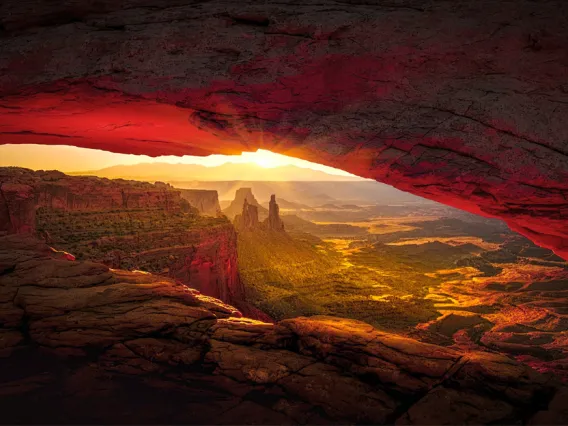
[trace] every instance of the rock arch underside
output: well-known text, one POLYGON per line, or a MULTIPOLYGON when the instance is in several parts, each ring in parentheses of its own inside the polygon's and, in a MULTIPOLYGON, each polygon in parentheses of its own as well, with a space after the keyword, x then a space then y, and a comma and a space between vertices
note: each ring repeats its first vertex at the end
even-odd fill
POLYGON ((340 168, 358 175, 382 181, 403 190, 482 215, 502 218, 514 229, 567 259, 568 253, 568 50, 568 7, 565 1, 491 1, 461 2, 414 0, 386 1, 227 1, 153 0, 62 2, 5 0, 0 6, 0 143, 66 144, 124 153, 156 155, 183 155, 232 154, 262 148, 340 168))

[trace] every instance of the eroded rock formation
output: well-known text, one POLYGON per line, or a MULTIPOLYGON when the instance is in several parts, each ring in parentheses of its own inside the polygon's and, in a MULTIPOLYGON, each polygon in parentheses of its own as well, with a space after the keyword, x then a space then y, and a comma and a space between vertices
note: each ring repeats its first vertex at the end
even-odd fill
POLYGON ((228 218, 234 219, 238 215, 243 213, 243 207, 246 200, 247 205, 255 207, 257 211, 257 215, 260 220, 264 220, 268 215, 268 210, 260 205, 256 199, 253 193, 251 188, 238 188, 235 193, 235 197, 231 203, 223 212, 228 218))
POLYGON ((243 204, 242 213, 236 216, 234 220, 235 228, 239 231, 251 231, 260 228, 260 223, 258 219, 258 207, 254 205, 248 203, 247 199, 245 199, 243 204))
POLYGON ((568 258, 567 184, 568 90, 566 86, 568 30, 566 23, 568 3, 561 0, 499 2, 484 0, 473 2, 437 2, 429 0, 379 1, 227 2, 219 0, 199 2, 152 0, 78 2, 67 0, 56 2, 5 0, 0 6, 2 37, 0 41, 0 143, 69 144, 118 152, 158 155, 233 153, 262 148, 337 167, 472 212, 504 219, 513 229, 568 258))
POLYGON ((201 291, 205 294, 233 303, 242 299, 243 291, 238 274, 236 242, 236 233, 230 222, 223 218, 203 217, 194 212, 183 212, 180 192, 169 185, 90 177, 68 176, 59 172, 39 172, 18 168, 0 168, 0 224, 7 233, 35 233, 48 243, 79 258, 101 262, 113 268, 139 269, 172 277, 201 291))
MULTIPOLYGON (((239 231, 254 231, 265 230, 271 232, 284 232, 284 223, 280 217, 278 204, 276 202, 275 195, 272 195, 269 203, 268 217, 261 222, 259 220, 259 207, 258 203, 254 197, 250 188, 242 188, 237 191, 237 195, 233 203, 236 203, 238 198, 244 198, 244 200, 241 214, 236 215, 234 220, 235 228, 239 231), (249 204, 249 199, 251 199, 254 204, 249 204), (242 197, 244 193, 246 196, 242 197)), ((226 210, 230 211, 230 207, 226 210)))
POLYGON ((276 202, 276 196, 273 194, 270 199, 269 206, 269 217, 265 220, 264 224, 267 229, 274 231, 284 231, 284 223, 280 217, 278 204, 276 202))
POLYGON ((109 269, 98 263, 66 260, 37 240, 17 235, 0 237, 0 338, 2 360, 0 386, 3 422, 54 423, 58 422, 224 424, 237 422, 249 424, 391 424, 565 423, 568 419, 563 401, 568 391, 553 379, 503 356, 480 352, 461 352, 378 331, 363 322, 326 317, 297 318, 269 324, 242 318, 236 309, 171 280, 150 274, 109 269), (34 409, 21 410, 27 402, 34 409))

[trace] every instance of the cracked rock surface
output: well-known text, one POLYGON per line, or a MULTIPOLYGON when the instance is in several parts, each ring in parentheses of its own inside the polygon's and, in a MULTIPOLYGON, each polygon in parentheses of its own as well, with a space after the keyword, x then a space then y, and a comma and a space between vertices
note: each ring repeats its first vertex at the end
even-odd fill
POLYGON ((568 259, 568 129, 565 118, 568 114, 568 25, 568 3, 562 0, 498 2, 490 0, 471 2, 438 2, 430 0, 373 1, 311 0, 306 1, 136 0, 86 2, 31 0, 4 0, 0 6, 0 143, 68 144, 118 152, 157 155, 232 153, 263 148, 333 166, 472 212, 504 219, 513 229, 568 259))
POLYGON ((71 260, 30 237, 13 235, 0 237, 0 406, 3 423, 75 423, 292 424, 456 424, 541 422, 562 424, 568 419, 561 401, 567 389, 554 380, 502 355, 482 352, 462 352, 379 331, 359 321, 327 317, 296 318, 272 324, 234 316, 234 308, 169 279, 146 273, 115 270, 96 263, 71 260))

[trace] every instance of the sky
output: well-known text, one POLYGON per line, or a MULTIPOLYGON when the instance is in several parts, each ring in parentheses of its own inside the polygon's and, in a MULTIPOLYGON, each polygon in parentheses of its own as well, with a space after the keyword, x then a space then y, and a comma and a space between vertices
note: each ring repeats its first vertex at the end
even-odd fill
POLYGON ((143 163, 197 164, 209 167, 213 167, 228 163, 252 163, 268 169, 276 167, 290 165, 322 171, 330 174, 342 176, 355 176, 341 170, 263 150, 259 150, 255 152, 245 152, 240 155, 233 156, 221 155, 213 155, 205 157, 187 156, 168 156, 152 157, 141 155, 118 154, 105 151, 62 145, 23 145, 8 144, 0 146, 0 166, 16 166, 39 170, 59 170, 63 172, 93 171, 116 165, 129 165, 143 163))

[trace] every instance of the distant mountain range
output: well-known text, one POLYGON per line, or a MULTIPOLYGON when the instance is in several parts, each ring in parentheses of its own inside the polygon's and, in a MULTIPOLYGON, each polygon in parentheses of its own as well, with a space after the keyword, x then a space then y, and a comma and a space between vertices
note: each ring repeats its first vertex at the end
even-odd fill
POLYGON ((131 165, 119 165, 91 171, 71 172, 70 175, 93 175, 99 177, 154 181, 224 181, 237 179, 247 181, 366 181, 358 177, 334 175, 321 171, 289 165, 271 168, 264 168, 255 164, 226 163, 222 165, 213 167, 191 164, 145 163, 131 165))
MULTIPOLYGON (((91 175, 113 179, 118 178, 153 182, 158 181, 166 182, 178 188, 216 190, 223 210, 229 206, 223 200, 234 200, 236 192, 239 188, 251 188, 260 204, 268 202, 271 194, 276 194, 278 200, 283 200, 281 209, 299 209, 298 203, 313 207, 328 204, 379 204, 422 203, 427 201, 421 198, 375 181, 356 177, 332 175, 324 172, 290 165, 272 168, 264 168, 255 164, 245 164, 227 163, 214 167, 190 164, 147 163, 132 165, 118 165, 98 170, 68 173, 72 175, 91 175)), ((240 204, 234 214, 240 213, 240 204)))

